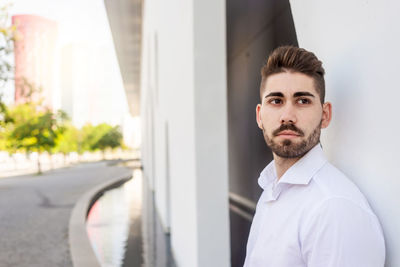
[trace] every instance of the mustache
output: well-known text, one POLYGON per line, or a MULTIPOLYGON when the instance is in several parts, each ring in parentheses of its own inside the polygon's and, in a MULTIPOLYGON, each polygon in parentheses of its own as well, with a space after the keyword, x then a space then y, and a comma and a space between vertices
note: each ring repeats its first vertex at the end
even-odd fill
POLYGON ((276 136, 281 132, 287 130, 289 130, 295 132, 301 136, 304 136, 304 132, 300 129, 295 126, 296 125, 290 124, 282 124, 278 129, 274 130, 272 134, 275 136, 276 136))

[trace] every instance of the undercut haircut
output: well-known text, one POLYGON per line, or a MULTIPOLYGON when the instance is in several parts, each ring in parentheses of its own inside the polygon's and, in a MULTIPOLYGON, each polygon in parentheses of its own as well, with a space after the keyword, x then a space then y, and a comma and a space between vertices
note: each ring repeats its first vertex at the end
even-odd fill
POLYGON ((266 86, 267 78, 274 74, 285 72, 296 72, 301 73, 313 78, 315 88, 320 98, 321 103, 324 103, 325 99, 325 83, 324 76, 325 72, 322 66, 322 62, 315 56, 315 54, 304 49, 292 46, 280 46, 271 52, 266 63, 261 70, 261 76, 260 95, 261 99, 266 86))

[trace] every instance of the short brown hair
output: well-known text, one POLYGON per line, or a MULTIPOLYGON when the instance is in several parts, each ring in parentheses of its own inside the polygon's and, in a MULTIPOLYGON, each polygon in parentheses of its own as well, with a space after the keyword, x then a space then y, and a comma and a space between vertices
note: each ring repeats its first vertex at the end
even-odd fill
POLYGON ((315 90, 319 93, 321 103, 324 103, 325 95, 325 83, 324 76, 325 72, 322 66, 322 62, 312 53, 302 48, 291 46, 281 46, 272 51, 266 63, 261 70, 261 76, 262 78, 260 88, 260 92, 261 98, 266 84, 267 78, 271 75, 283 72, 297 72, 302 73, 314 79, 315 90))

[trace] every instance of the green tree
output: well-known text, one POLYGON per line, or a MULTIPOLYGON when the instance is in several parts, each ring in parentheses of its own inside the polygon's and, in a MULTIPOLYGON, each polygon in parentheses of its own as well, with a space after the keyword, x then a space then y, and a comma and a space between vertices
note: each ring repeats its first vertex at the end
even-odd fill
POLYGON ((0 126, 0 151, 4 151, 7 150, 7 131, 5 127, 0 126))
POLYGON ((13 122, 13 120, 10 115, 8 111, 8 109, 4 102, 2 100, 2 95, 0 95, 0 134, 3 129, 4 131, 5 126, 9 123, 13 122))
POLYGON ((78 144, 79 139, 79 135, 80 133, 78 129, 71 124, 70 123, 66 123, 64 128, 65 128, 61 135, 59 134, 56 140, 56 145, 54 149, 54 152, 58 153, 62 153, 64 156, 64 161, 66 156, 66 155, 72 152, 77 152, 79 143, 78 144))
POLYGON ((10 4, 2 4, 0 7, 0 136, 2 131, 4 131, 5 124, 9 122, 9 118, 6 105, 4 104, 3 97, 3 93, 4 85, 11 79, 13 74, 12 56, 13 50, 13 43, 16 37, 16 27, 10 24, 9 16, 8 11, 10 4))
POLYGON ((0 87, 2 88, 7 81, 12 78, 13 69, 12 60, 11 56, 13 52, 13 43, 17 35, 15 25, 11 25, 8 10, 11 4, 2 4, 0 7, 0 87))
MULTIPOLYGON (((43 109, 31 103, 26 103, 13 107, 15 108, 10 109, 10 115, 14 121, 9 129, 8 140, 8 150, 18 150, 22 149, 28 153, 33 152, 38 152, 40 154, 46 150, 50 154, 52 150, 56 145, 56 139, 62 134, 65 129, 65 122, 67 118, 66 114, 61 111, 54 113, 48 109, 43 109)), ((38 173, 41 173, 40 159, 38 159, 38 173)))
POLYGON ((79 139, 78 144, 78 151, 80 154, 86 151, 91 151, 93 152, 99 150, 103 151, 103 156, 105 149, 110 148, 112 149, 118 147, 122 146, 122 135, 120 131, 118 126, 114 127, 105 123, 103 123, 98 125, 94 126, 90 124, 86 124, 81 130, 78 139, 79 139))
POLYGON ((80 150, 81 152, 86 151, 94 151, 98 150, 98 147, 96 147, 96 144, 104 134, 108 132, 112 127, 105 123, 103 123, 98 125, 94 126, 90 124, 87 124, 82 127, 81 131, 80 146, 80 150))
POLYGON ((81 154, 86 151, 93 151, 92 147, 95 142, 100 138, 98 131, 96 131, 96 127, 90 124, 86 124, 80 129, 78 141, 78 153, 81 154))
POLYGON ((103 151, 108 148, 114 149, 114 148, 123 146, 122 145, 122 137, 123 137, 118 126, 116 126, 107 130, 101 137, 94 145, 94 149, 99 149, 103 151))

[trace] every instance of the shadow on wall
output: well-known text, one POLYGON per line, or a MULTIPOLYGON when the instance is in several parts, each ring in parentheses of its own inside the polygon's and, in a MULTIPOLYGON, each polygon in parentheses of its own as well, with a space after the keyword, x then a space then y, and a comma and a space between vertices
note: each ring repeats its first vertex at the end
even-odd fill
POLYGON ((255 108, 260 101, 259 96, 260 70, 270 52, 279 45, 298 45, 296 34, 289 1, 264 0, 266 1, 253 0, 247 1, 233 0, 226 3, 227 24, 228 92, 229 166, 230 208, 231 250, 231 257, 232 267, 243 266, 247 239, 256 202, 261 192, 257 182, 260 171, 272 160, 272 154, 266 146, 261 132, 257 126, 255 116, 255 108))

